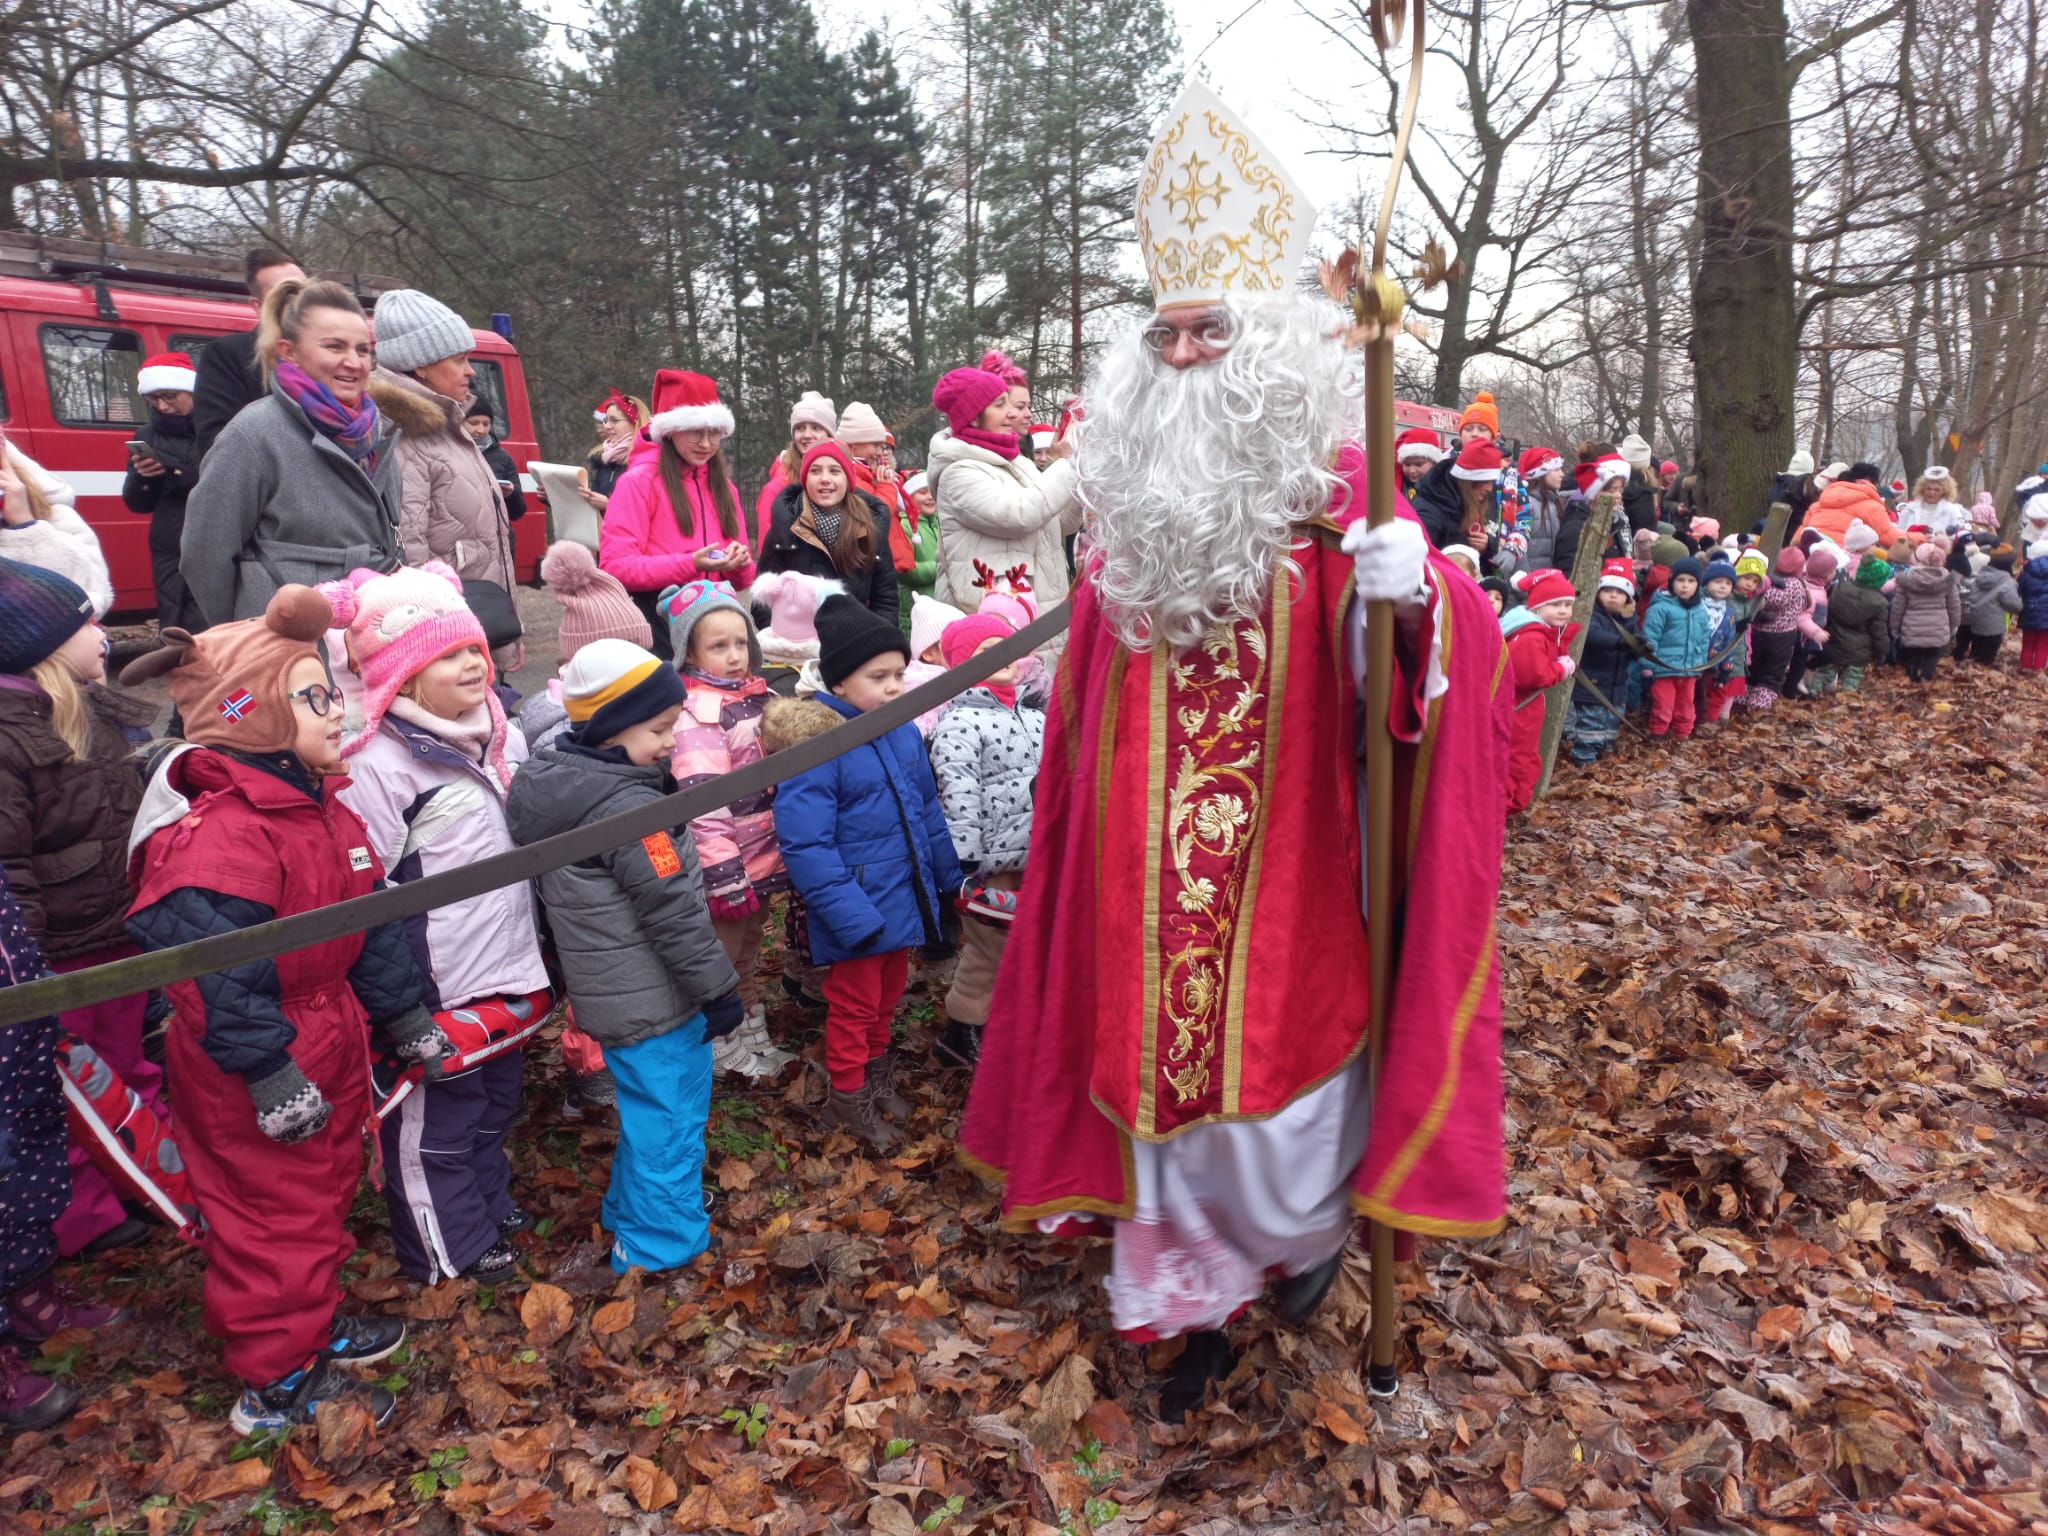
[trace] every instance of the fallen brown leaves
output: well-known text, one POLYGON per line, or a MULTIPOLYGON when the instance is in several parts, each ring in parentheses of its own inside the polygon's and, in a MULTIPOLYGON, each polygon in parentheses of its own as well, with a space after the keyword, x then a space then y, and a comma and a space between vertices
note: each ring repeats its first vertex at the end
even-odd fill
POLYGON ((1502 916, 1512 1225, 1485 1244, 1426 1244, 1402 1276, 1407 1374, 1397 1400, 1374 1404, 1363 1391, 1364 1269, 1355 1254, 1312 1328, 1288 1331, 1257 1308, 1236 1327, 1242 1362, 1216 1404, 1180 1431, 1154 1424, 1155 1376, 1172 1349, 1125 1346, 1109 1331, 1099 1284, 1105 1250, 998 1238, 993 1199, 949 1155, 959 1079, 927 1077, 911 1142, 887 1161, 818 1135, 787 1090, 719 1097, 707 1170, 720 1246, 681 1277, 612 1276, 596 1221, 612 1133, 558 1124, 552 1051, 531 1054, 530 1120, 516 1136, 517 1186, 547 1227, 520 1239, 532 1283, 420 1289, 395 1276, 378 1201, 359 1204, 350 1305, 401 1310, 413 1328, 398 1417, 381 1434, 343 1405, 281 1446, 239 1446, 223 1422, 232 1391, 198 1325, 199 1257, 165 1239, 89 1284, 140 1304, 136 1323, 51 1341, 86 1403, 58 1432, 17 1437, 0 1476, 0 1525, 10 1532, 343 1531, 725 1532, 796 1536, 833 1531, 1222 1536, 1241 1530, 1645 1531, 2048 1533, 2048 1340, 2044 956, 2048 956, 2048 785, 2037 765, 2048 692, 1972 673, 1936 685, 1953 709, 1935 714, 1889 675, 1861 696, 1740 723, 1675 752, 1634 744, 1593 775, 1571 773, 1511 838, 1502 916))

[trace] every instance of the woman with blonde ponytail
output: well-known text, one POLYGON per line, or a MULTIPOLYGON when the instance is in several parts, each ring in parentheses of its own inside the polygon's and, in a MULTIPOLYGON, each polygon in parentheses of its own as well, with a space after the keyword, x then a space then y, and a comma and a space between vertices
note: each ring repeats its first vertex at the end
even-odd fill
MULTIPOLYGON (((132 898, 127 875, 127 837, 143 795, 127 732, 153 717, 154 711, 105 687, 105 641, 84 591, 59 573, 0 559, 0 858, 9 888, 49 965, 59 973, 100 964, 137 953, 123 923, 132 898)), ((161 1072, 143 1056, 144 993, 60 1014, 60 1027, 83 1042, 161 1113, 161 1072)), ((123 1246, 145 1235, 80 1146, 70 1151, 72 1195, 55 1228, 58 1250, 66 1254, 123 1246)), ((20 1327, 22 1301, 0 1294, 20 1327)))
POLYGON ((397 446, 401 435, 366 393, 375 358, 369 321, 353 292, 333 282, 290 277, 274 285, 265 297, 255 352, 270 392, 235 416, 208 451, 201 480, 189 496, 181 552, 181 573, 210 624, 261 616, 272 594, 282 585, 341 579, 356 568, 387 572, 398 565, 403 482, 397 446))

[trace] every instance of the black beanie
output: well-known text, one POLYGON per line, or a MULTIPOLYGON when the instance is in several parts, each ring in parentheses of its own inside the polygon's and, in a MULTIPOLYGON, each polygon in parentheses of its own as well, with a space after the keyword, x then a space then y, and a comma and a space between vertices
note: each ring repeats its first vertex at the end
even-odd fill
POLYGON ((841 592, 829 596, 817 609, 814 622, 820 645, 820 673, 825 686, 831 690, 875 657, 892 650, 902 654, 907 664, 911 657, 909 643, 902 630, 841 592))
POLYGON ((1878 484, 1881 472, 1877 466, 1866 461, 1860 461, 1851 465, 1842 479, 1863 482, 1874 486, 1878 484))

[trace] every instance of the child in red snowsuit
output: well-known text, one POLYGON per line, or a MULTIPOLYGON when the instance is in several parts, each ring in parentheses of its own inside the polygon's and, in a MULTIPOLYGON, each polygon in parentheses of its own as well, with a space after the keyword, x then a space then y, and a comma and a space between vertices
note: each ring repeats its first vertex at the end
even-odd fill
POLYGON ((1504 615, 1502 622, 1515 691, 1514 731, 1510 754, 1508 812, 1525 811, 1533 800, 1542 772, 1540 745, 1546 690, 1572 676, 1576 668, 1568 649, 1579 628, 1569 621, 1576 597, 1568 579, 1560 571, 1540 572, 1529 585, 1524 606, 1504 615))
MULTIPOLYGON (((369 932, 207 974, 169 988, 176 1012, 167 1047, 172 1104, 193 1189, 206 1224, 204 1326, 223 1341, 225 1364, 247 1384, 229 1420, 241 1435, 312 1421, 318 1402, 358 1394, 380 1424, 395 1406, 390 1393, 355 1382, 333 1368, 385 1358, 404 1341, 399 1319, 337 1314, 339 1270, 356 1246, 344 1223, 360 1178, 373 1022, 396 1054, 435 1075, 449 1044, 422 1003, 428 989, 399 922, 369 932)), ((382 874, 362 821, 338 799, 342 708, 318 644, 334 618, 327 600, 307 587, 286 585, 272 599, 263 618, 218 626, 195 638, 176 628, 164 631, 165 647, 129 665, 126 683, 165 673, 188 736, 154 771, 129 841, 134 904, 127 926, 144 949, 163 949, 369 894, 382 874)))

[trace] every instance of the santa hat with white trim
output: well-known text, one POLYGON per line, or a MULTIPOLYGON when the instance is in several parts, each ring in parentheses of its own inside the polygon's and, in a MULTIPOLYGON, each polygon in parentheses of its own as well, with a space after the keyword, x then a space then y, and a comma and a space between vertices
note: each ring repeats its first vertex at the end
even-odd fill
POLYGON ((153 355, 145 359, 137 375, 137 393, 145 397, 162 392, 191 392, 196 385, 196 370, 189 354, 182 352, 168 352, 153 355))
POLYGON ((719 400, 716 382, 705 375, 679 370, 664 369, 657 371, 651 392, 652 413, 647 429, 650 437, 658 441, 678 432, 711 428, 730 436, 737 425, 731 411, 719 400))
POLYGON ((1395 442, 1395 458, 1397 462, 1413 458, 1424 458, 1433 463, 1440 462, 1445 455, 1435 433, 1426 428, 1416 427, 1403 432, 1395 442))
POLYGON ((1491 482, 1496 481, 1506 464, 1498 448, 1490 439, 1478 438, 1467 442, 1459 452, 1457 461, 1449 473, 1454 478, 1468 481, 1491 482))
POLYGON ((1030 429, 1031 442, 1034 453, 1048 451, 1057 439, 1057 428, 1048 424, 1033 424, 1030 429))
POLYGON ((1635 594, 1635 581, 1632 563, 1627 558, 1616 558, 1603 562, 1597 588, 1601 590, 1610 589, 1619 591, 1632 598, 1635 594))

